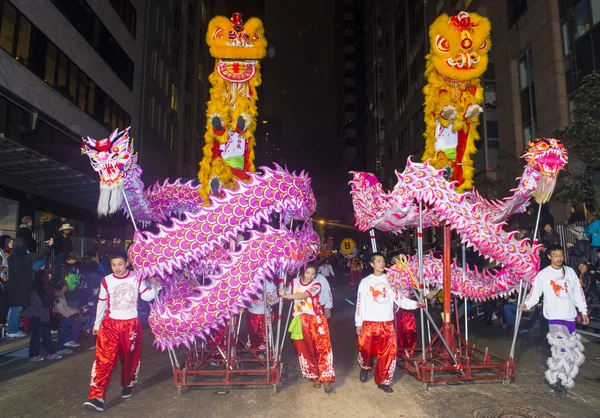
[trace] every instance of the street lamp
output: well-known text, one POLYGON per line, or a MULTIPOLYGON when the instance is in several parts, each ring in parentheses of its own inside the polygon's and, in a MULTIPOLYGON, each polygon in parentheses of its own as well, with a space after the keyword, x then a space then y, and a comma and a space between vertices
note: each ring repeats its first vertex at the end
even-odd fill
POLYGON ((325 222, 324 220, 320 220, 319 222, 322 226, 323 224, 324 226, 325 222))

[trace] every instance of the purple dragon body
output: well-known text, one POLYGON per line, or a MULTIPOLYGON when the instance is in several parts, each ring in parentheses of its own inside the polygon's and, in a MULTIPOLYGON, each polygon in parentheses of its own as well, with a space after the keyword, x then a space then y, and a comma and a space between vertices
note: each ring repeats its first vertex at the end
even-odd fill
MULTIPOLYGON (((487 271, 468 271, 464 281, 462 270, 453 269, 452 290, 454 294, 480 300, 513 293, 521 278, 530 281, 538 271, 538 247, 525 240, 514 239, 517 232, 506 232, 503 228, 505 219, 512 214, 524 211, 533 195, 541 204, 550 198, 558 173, 567 162, 567 152, 563 145, 554 138, 537 141, 524 156, 528 164, 517 188, 512 190, 513 196, 497 201, 484 200, 475 190, 461 194, 454 189, 454 184, 445 180, 443 170, 436 170, 427 163, 414 163, 409 159, 405 170, 401 173, 397 172, 398 183, 390 193, 386 193, 373 174, 365 173, 353 173, 354 178, 350 182, 357 226, 364 231, 374 228, 400 234, 404 229, 419 226, 419 202, 423 203, 423 227, 439 226, 443 221, 457 232, 464 244, 503 267, 495 275, 487 271)), ((389 269, 390 281, 408 295, 418 271, 416 257, 410 257, 408 262, 395 265, 389 269)), ((442 261, 427 256, 424 268, 424 275, 430 287, 441 288, 442 261)))
POLYGON ((140 178, 141 170, 136 164, 127 131, 113 133, 110 138, 98 141, 88 138, 84 149, 101 178, 101 197, 98 210, 99 214, 116 212, 130 204, 135 220, 143 224, 154 220, 158 225, 158 233, 136 232, 129 250, 129 260, 143 278, 160 277, 165 286, 158 299, 151 307, 149 321, 157 346, 164 350, 183 344, 187 346, 198 338, 205 340, 212 330, 219 328, 259 293, 266 277, 277 276, 280 272, 294 273, 303 265, 316 256, 319 246, 318 235, 313 231, 310 217, 317 207, 307 174, 290 173, 277 165, 275 169, 263 168, 263 173, 249 173, 250 181, 239 182, 237 190, 224 190, 221 197, 205 202, 201 199, 196 186, 178 181, 156 185, 145 191, 140 178), (279 214, 278 228, 273 228, 271 220, 279 214), (119 201, 113 194, 126 195, 127 202, 119 201), (248 235, 247 240, 239 240, 244 234, 248 235), (171 221, 169 226, 163 224, 164 220, 171 221), (107 195, 102 199, 102 187, 107 195))

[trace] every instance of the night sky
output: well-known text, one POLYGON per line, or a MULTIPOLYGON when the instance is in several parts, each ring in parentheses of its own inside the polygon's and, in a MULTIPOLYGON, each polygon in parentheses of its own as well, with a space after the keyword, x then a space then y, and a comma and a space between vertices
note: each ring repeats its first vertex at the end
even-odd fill
POLYGON ((334 6, 333 1, 321 0, 286 1, 279 0, 247 1, 229 0, 226 6, 227 16, 236 11, 242 12, 244 19, 255 16, 263 20, 267 40, 275 49, 275 57, 262 60, 263 83, 258 90, 260 115, 281 117, 283 122, 283 142, 282 157, 289 168, 295 170, 308 170, 313 180, 312 184, 318 203, 318 216, 334 219, 343 215, 331 197, 333 189, 347 188, 345 176, 337 170, 335 142, 334 6))

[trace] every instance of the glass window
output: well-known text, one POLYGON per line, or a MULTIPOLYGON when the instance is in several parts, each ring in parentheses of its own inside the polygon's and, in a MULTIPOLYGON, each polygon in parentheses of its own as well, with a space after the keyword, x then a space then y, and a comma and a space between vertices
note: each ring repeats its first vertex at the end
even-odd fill
POLYGON ((562 37, 563 51, 564 56, 568 56, 570 52, 570 48, 569 43, 570 45, 569 37, 568 22, 564 22, 561 26, 562 37))
POLYGON ((174 150, 175 146, 175 142, 176 130, 175 126, 172 124, 170 124, 169 127, 169 147, 171 151, 174 150))
POLYGON ((95 107, 95 83, 91 80, 89 80, 88 90, 87 103, 87 110, 90 115, 94 115, 95 107))
POLYGON ((22 16, 20 16, 19 21, 19 31, 17 41, 17 50, 16 57, 21 63, 27 67, 29 67, 29 56, 31 36, 31 32, 32 26, 30 22, 22 16))
POLYGON ((64 53, 59 52, 58 66, 57 71, 56 86, 58 90, 62 95, 67 96, 67 71, 68 59, 64 53))
POLYGON ((191 111, 190 105, 186 104, 184 106, 184 124, 186 127, 190 127, 191 111))
POLYGON ((171 84, 171 108, 175 110, 176 112, 178 109, 178 90, 175 84, 171 84))
POLYGON ((110 127, 111 125, 111 99, 106 94, 104 101, 104 118, 103 123, 104 121, 105 126, 110 127))
POLYGON ((17 16, 17 12, 15 8, 8 2, 4 1, 4 8, 2 18, 1 28, 0 33, 0 47, 13 56, 13 50, 15 42, 15 31, 17 16))
POLYGON ((79 71, 78 90, 78 95, 77 104, 79 108, 85 111, 86 109, 86 104, 88 84, 88 77, 81 71, 79 71))
POLYGON ((117 117, 119 109, 119 107, 115 101, 113 99, 112 103, 111 118, 111 125, 113 129, 116 129, 118 125, 117 124, 117 117))
POLYGON ((118 118, 117 123, 120 130, 122 130, 124 127, 124 114, 125 112, 119 106, 118 113, 118 118))
POLYGON ((175 43, 173 44, 172 61, 172 65, 175 70, 178 70, 179 58, 179 45, 175 43))
POLYGON ((493 82, 484 82, 484 102, 485 108, 491 109, 496 108, 497 103, 496 88, 496 84, 493 82))
POLYGON ((590 29, 590 20, 589 9, 587 0, 581 0, 573 7, 573 24, 574 40, 576 40, 584 34, 590 29))
POLYGON ((600 23, 600 0, 591 0, 591 5, 592 21, 593 25, 596 25, 599 21, 600 23))
POLYGON ((490 121, 486 121, 486 132, 488 139, 493 138, 499 138, 499 126, 497 121, 489 120, 490 121))
POLYGON ((69 62, 69 70, 68 97, 71 102, 76 103, 77 92, 78 76, 78 68, 72 63, 74 62, 69 62))
POLYGON ((47 43, 47 49, 45 67, 45 72, 44 81, 53 86, 55 85, 56 61, 57 54, 57 50, 55 46, 51 43, 47 43))

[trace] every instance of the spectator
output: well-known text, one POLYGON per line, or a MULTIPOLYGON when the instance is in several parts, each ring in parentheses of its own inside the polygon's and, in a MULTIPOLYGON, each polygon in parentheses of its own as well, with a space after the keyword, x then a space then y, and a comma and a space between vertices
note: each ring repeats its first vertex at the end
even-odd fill
POLYGON ((75 275, 79 274, 75 265, 80 262, 80 258, 78 254, 74 252, 71 252, 66 255, 66 259, 57 267, 56 271, 55 280, 57 281, 66 280, 67 276, 71 274, 75 274, 75 275))
POLYGON ((99 262, 105 263, 110 261, 109 258, 110 251, 105 238, 101 236, 97 236, 97 241, 94 248, 94 252, 99 258, 99 262))
POLYGON ((540 224, 543 225, 549 225, 554 226, 555 222, 554 218, 549 209, 547 205, 542 205, 540 217, 540 224))
POLYGON ((542 235, 542 242, 544 246, 549 247, 553 245, 560 245, 560 238, 557 232, 553 229, 553 224, 545 223, 544 226, 544 231, 542 235))
POLYGON ((586 236, 590 238, 591 242, 590 244, 591 250, 591 263, 596 264, 598 260, 596 250, 600 248, 600 221, 594 213, 590 212, 589 211, 588 216, 589 223, 584 232, 586 236))
POLYGON ((324 276, 327 280, 330 280, 330 277, 335 277, 335 274, 333 268, 328 259, 325 259, 321 266, 319 268, 318 274, 320 274, 324 276))
POLYGON ((10 236, 6 235, 2 235, 0 238, 0 259, 2 268, 1 273, 1 277, 4 282, 8 279, 8 257, 12 250, 13 240, 10 236))
POLYGON ((47 210, 40 218, 40 222, 43 230, 44 236, 44 241, 49 241, 50 238, 55 237, 56 233, 57 233, 58 227, 56 216, 51 212, 47 210))
POLYGON ((16 234, 17 238, 20 237, 24 238, 27 246, 27 250, 31 253, 36 252, 37 244, 33 236, 32 228, 33 226, 33 219, 29 216, 24 216, 21 221, 22 222, 18 229, 16 234))
POLYGON ((83 323, 87 322, 87 318, 83 314, 89 310, 85 307, 78 309, 69 307, 65 299, 65 294, 69 288, 65 281, 59 281, 54 284, 55 296, 55 311, 61 315, 61 325, 58 334, 58 354, 69 354, 68 348, 76 348, 81 345, 78 343, 83 323))
POLYGON ((585 221, 585 214, 581 205, 576 205, 578 206, 571 206, 570 209, 570 214, 568 219, 566 223, 570 225, 571 224, 585 221))
POLYGON ((30 361, 37 362, 44 360, 39 354, 39 343, 41 337, 45 349, 48 355, 46 358, 56 360, 63 358, 55 351, 53 346, 50 325, 50 313, 49 309, 53 303, 53 297, 50 293, 50 288, 49 273, 43 268, 35 272, 33 288, 30 295, 30 303, 27 314, 31 328, 31 337, 29 347, 29 355, 30 361))
POLYGON ((600 303, 597 292, 597 286, 596 275, 589 270, 591 270, 590 265, 586 262, 581 262, 578 266, 579 278, 583 289, 587 305, 596 305, 600 303))
POLYGON ((88 322, 84 326, 84 330, 90 333, 95 321, 100 285, 104 275, 99 269, 98 256, 94 252, 90 253, 87 253, 79 269, 82 276, 82 286, 79 295, 79 308, 88 307, 88 322))
POLYGON ((45 252, 35 253, 27 253, 27 246, 24 238, 20 237, 14 240, 13 249, 8 261, 10 274, 6 283, 7 285, 9 303, 8 324, 8 337, 13 338, 24 337, 25 333, 19 331, 19 322, 22 309, 29 305, 31 288, 33 279, 33 263, 37 260, 41 259, 48 255, 49 249, 53 244, 53 240, 50 240, 49 247, 45 252))
POLYGON ((2 272, 2 277, 0 280, 0 325, 7 324, 7 317, 9 309, 8 295, 4 277, 8 278, 3 273, 7 271, 7 267, 3 264, 3 260, 4 259, 0 258, 0 272, 2 272))
POLYGON ((590 249, 590 243, 588 239, 584 233, 584 228, 580 226, 575 226, 571 230, 576 239, 576 243, 568 245, 569 249, 568 251, 569 257, 569 265, 576 271, 578 270, 580 263, 586 263, 590 262, 591 258, 590 249))
POLYGON ((545 268, 551 264, 547 254, 547 246, 542 243, 542 248, 541 246, 539 254, 540 260, 540 270, 544 269, 545 268))
POLYGON ((56 235, 55 242, 56 264, 61 264, 63 260, 65 260, 66 255, 73 252, 73 245, 70 236, 74 229, 70 224, 64 223, 58 230, 56 235))

